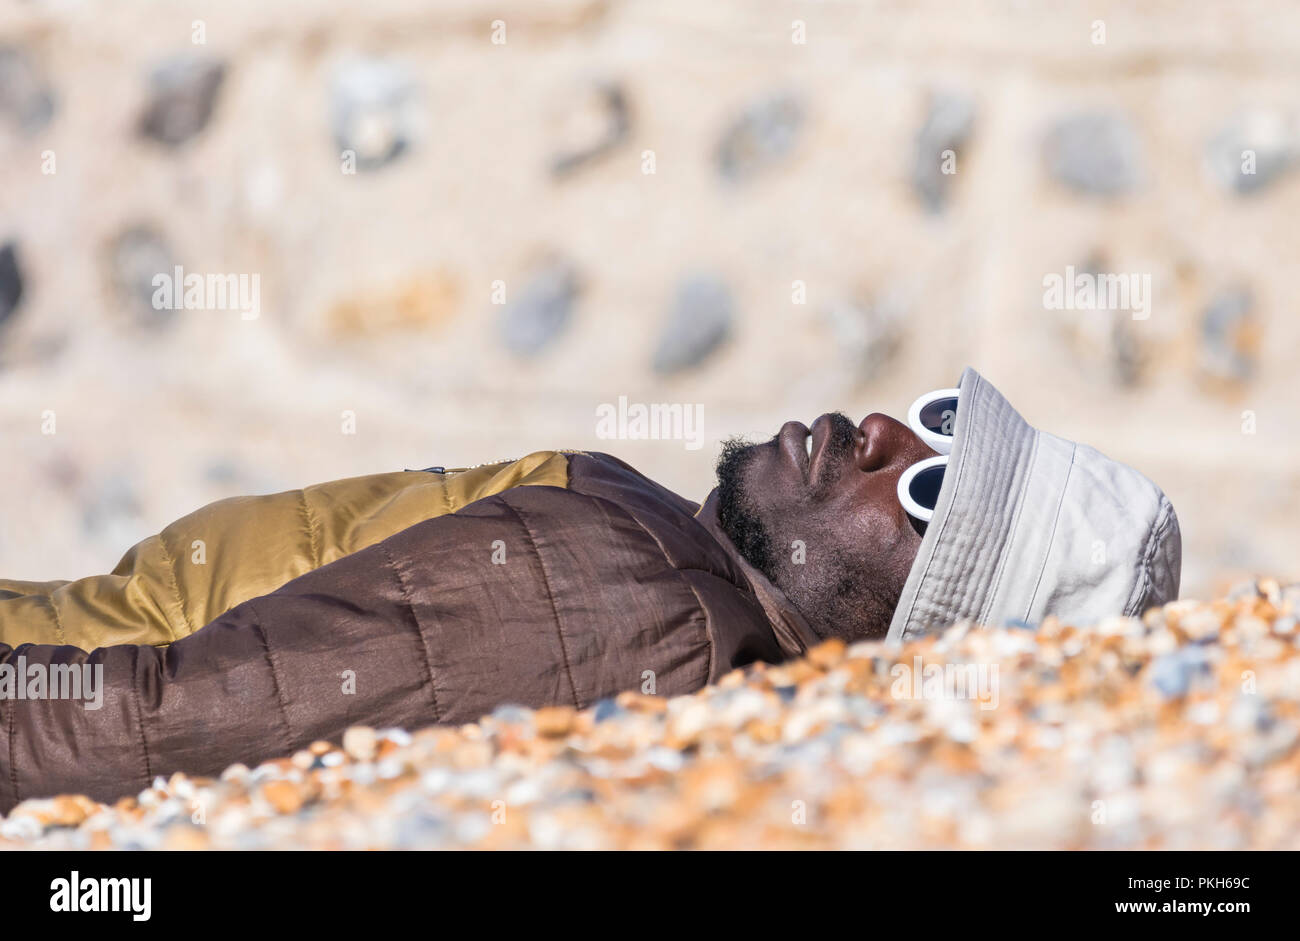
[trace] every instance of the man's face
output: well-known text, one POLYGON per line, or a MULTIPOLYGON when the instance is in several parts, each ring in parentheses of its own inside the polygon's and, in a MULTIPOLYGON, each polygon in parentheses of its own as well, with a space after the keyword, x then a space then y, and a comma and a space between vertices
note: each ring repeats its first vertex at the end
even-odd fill
POLYGON ((897 480, 911 464, 935 454, 907 426, 876 412, 855 425, 843 414, 822 414, 810 427, 788 421, 771 441, 748 445, 736 440, 725 443, 717 466, 719 519, 723 529, 746 559, 776 584, 803 613, 819 636, 853 640, 884 635, 922 537, 897 498, 897 480))

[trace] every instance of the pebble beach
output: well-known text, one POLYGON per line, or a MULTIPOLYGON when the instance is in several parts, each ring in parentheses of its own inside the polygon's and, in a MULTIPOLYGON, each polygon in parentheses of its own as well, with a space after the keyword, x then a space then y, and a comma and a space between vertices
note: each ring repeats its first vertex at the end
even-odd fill
POLYGON ((1012 849, 1299 849, 1300 830, 1300 587, 1260 578, 1213 602, 1179 601, 1136 618, 1115 618, 1085 627, 1046 622, 986 627, 962 624, 908 645, 826 642, 797 662, 750 666, 693 695, 665 698, 632 691, 583 709, 503 706, 474 724, 412 730, 351 728, 337 745, 325 742, 254 768, 234 764, 217 779, 173 775, 107 806, 80 796, 27 800, 0 821, 0 849, 1012 849))

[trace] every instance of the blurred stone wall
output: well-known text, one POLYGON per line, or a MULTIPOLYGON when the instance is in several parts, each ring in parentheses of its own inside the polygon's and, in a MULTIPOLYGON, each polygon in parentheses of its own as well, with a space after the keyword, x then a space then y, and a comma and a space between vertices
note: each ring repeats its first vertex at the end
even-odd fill
POLYGON ((1291 279, 1300 242, 1300 7, 1282 2, 1036 3, 512 0, 497 2, 4 2, 0 14, 0 573, 17 578, 74 577, 110 567, 131 543, 208 500, 381 470, 487 462, 553 446, 608 450, 695 499, 708 490, 717 441, 733 433, 771 435, 783 421, 833 410, 902 414, 913 397, 976 365, 1035 423, 1137 465, 1170 493, 1184 526, 1185 593, 1204 594, 1241 571, 1298 576, 1300 327, 1291 279), (702 404, 705 442, 600 440, 595 409, 618 401, 702 404), (157 309, 152 278, 179 265, 188 273, 258 276, 257 317, 229 309, 157 309), (1127 309, 1055 310, 1044 304, 1044 278, 1077 274, 1131 273, 1151 284, 1144 319, 1127 309))

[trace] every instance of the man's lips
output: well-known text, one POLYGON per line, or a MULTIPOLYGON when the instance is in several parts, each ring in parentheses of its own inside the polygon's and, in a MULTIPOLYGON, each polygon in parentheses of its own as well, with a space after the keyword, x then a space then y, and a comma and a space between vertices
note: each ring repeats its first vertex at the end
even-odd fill
MULTIPOLYGON (((806 482, 816 481, 822 472, 825 454, 836 430, 835 422, 831 415, 825 414, 816 419, 810 428, 801 422, 791 421, 783 425, 776 438, 776 445, 783 456, 801 475, 806 482)), ((851 452, 855 463, 864 470, 876 469, 868 464, 872 457, 871 450, 876 437, 868 432, 865 418, 863 424, 854 430, 851 452)))
POLYGON ((777 450, 773 471, 784 476, 796 475, 808 487, 835 487, 850 486, 854 470, 863 475, 901 475, 909 464, 935 454, 905 426, 881 413, 870 413, 855 426, 837 413, 819 416, 810 427, 798 421, 787 422, 767 445, 777 450))

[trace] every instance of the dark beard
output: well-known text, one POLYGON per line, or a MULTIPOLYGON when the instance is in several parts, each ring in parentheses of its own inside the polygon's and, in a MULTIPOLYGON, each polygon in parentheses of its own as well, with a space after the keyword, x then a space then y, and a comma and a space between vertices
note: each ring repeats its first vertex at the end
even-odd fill
POLYGON ((719 522, 723 530, 744 559, 771 580, 776 572, 770 534, 749 503, 744 482, 744 473, 755 453, 756 445, 748 444, 738 437, 724 441, 717 465, 719 522))
POLYGON ((886 635, 894 612, 900 600, 903 582, 875 584, 860 571, 855 561, 840 557, 830 567, 836 574, 833 587, 825 586, 814 588, 809 597, 791 597, 809 619, 814 630, 821 638, 838 637, 848 643, 866 639, 883 639, 886 635))

